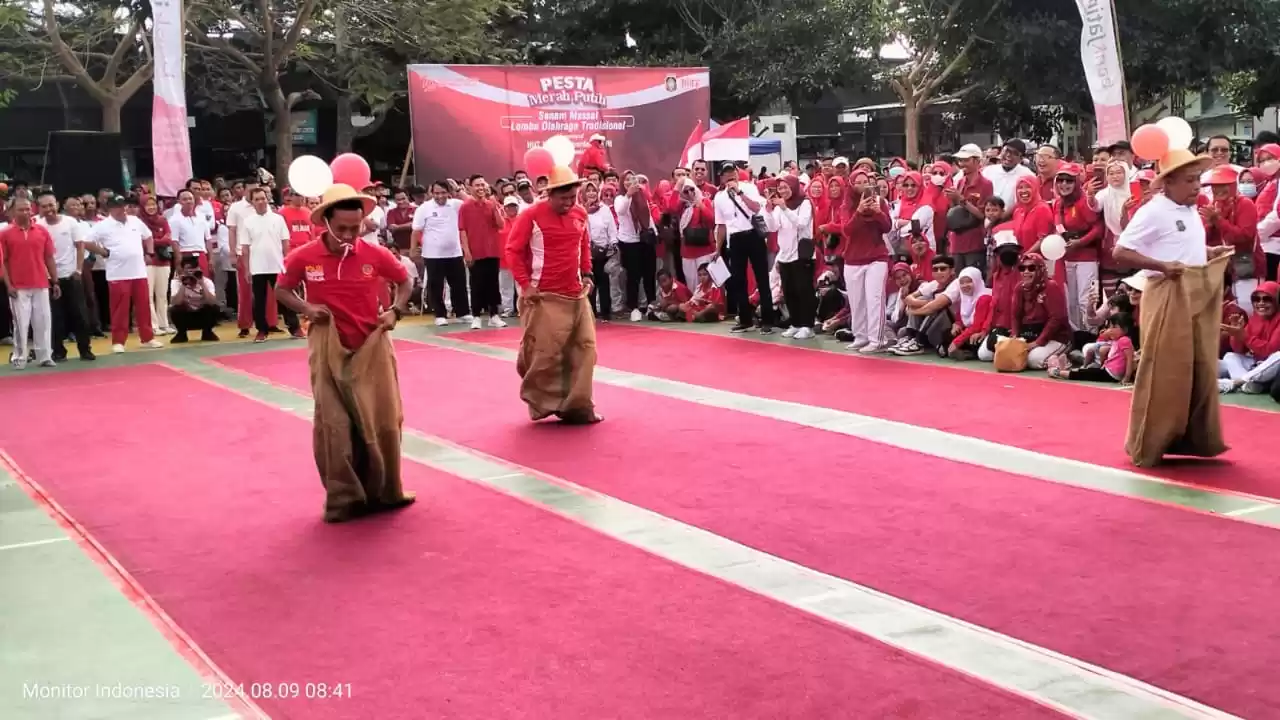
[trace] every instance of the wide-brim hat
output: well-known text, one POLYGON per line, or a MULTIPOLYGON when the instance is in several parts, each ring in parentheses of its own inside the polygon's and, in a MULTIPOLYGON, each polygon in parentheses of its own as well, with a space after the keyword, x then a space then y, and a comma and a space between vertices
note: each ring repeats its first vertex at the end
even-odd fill
POLYGON ((1168 151, 1158 164, 1158 173, 1153 181, 1153 185, 1161 185, 1168 176, 1176 171, 1184 169, 1190 169, 1198 175, 1213 164, 1210 157, 1206 155, 1197 155, 1186 149, 1176 149, 1168 151))
POLYGON ((324 192, 321 198, 321 203, 313 210, 310 221, 314 224, 320 224, 323 220, 324 213, 330 207, 338 203, 355 199, 361 201, 364 213, 369 214, 377 204, 375 199, 357 191, 349 185, 340 183, 335 183, 324 192))
POLYGON ((1147 284, 1147 277, 1143 272, 1138 272, 1121 280, 1121 283, 1130 287, 1140 292, 1144 292, 1147 284))
POLYGON ((581 184, 582 180, 569 167, 563 166, 554 166, 547 177, 549 181, 545 189, 549 192, 553 190, 575 186, 581 184))

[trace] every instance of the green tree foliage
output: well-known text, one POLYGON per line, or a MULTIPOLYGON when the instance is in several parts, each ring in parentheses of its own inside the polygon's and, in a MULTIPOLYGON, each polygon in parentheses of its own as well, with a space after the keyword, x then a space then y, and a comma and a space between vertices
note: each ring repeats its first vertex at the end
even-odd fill
POLYGON ((0 9, 0 101, 8 102, 23 88, 39 87, 45 83, 74 83, 98 101, 102 108, 102 129, 107 132, 120 132, 120 109, 152 77, 148 31, 150 8, 146 2, 123 0, 89 0, 72 4, 45 0, 1 0, 0 9))

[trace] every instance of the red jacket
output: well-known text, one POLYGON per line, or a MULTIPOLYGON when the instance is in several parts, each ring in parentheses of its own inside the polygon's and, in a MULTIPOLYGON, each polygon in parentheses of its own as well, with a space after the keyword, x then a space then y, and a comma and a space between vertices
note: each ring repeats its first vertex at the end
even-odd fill
POLYGON ((581 277, 592 272, 586 210, 576 205, 563 215, 556 213, 547 202, 538 202, 519 214, 509 231, 505 251, 508 265, 520 289, 534 282, 540 291, 575 297, 582 292, 581 277))
MULTIPOLYGON (((974 335, 984 336, 991 330, 991 325, 993 302, 993 294, 981 296, 977 301, 974 310, 973 320, 971 324, 965 327, 963 331, 953 339, 954 344, 961 345, 974 335)), ((956 314, 957 322, 963 322, 959 318, 959 308, 953 308, 956 314)))
POLYGON ((1234 247, 1236 253, 1252 253, 1256 277, 1261 278, 1264 274, 1266 260, 1257 236, 1258 211, 1252 199, 1238 195, 1233 202, 1219 203, 1215 201, 1213 205, 1218 209, 1218 216, 1212 223, 1206 223, 1206 246, 1230 245, 1234 247))
POLYGON ((1042 346, 1051 341, 1066 343, 1070 342, 1070 334, 1065 291, 1062 285, 1055 280, 1049 279, 1037 295, 1032 296, 1023 288, 1019 288, 1018 300, 1015 305, 1014 320, 1011 330, 1015 336, 1019 335, 1023 326, 1034 324, 1044 324, 1043 330, 1034 342, 1034 346, 1042 346))
POLYGON ((891 221, 887 206, 882 199, 878 209, 867 215, 854 211, 841 218, 839 224, 831 223, 822 228, 827 232, 838 232, 841 237, 840 246, 837 253, 843 256, 846 265, 866 265, 879 261, 886 261, 890 258, 883 235, 891 230, 891 221))
POLYGON ((1068 250, 1064 259, 1069 262, 1096 262, 1100 259, 1099 250, 1104 230, 1104 224, 1099 214, 1089 207, 1089 200, 1083 192, 1072 202, 1060 197, 1054 201, 1052 213, 1054 221, 1060 232, 1084 233, 1074 241, 1072 248, 1068 250))
MULTIPOLYGON (((1257 361, 1261 361, 1280 351, 1280 313, 1264 319, 1255 312, 1249 319, 1245 327, 1245 334, 1243 338, 1232 336, 1230 343, 1233 352, 1250 355, 1257 361)), ((1264 282, 1258 286, 1256 292, 1266 293, 1275 298, 1280 296, 1280 283, 1272 282, 1264 282)))
POLYGON ((991 289, 993 298, 990 325, 994 328, 1002 328, 1008 330, 1013 327, 1016 308, 1020 300, 1019 288, 1021 280, 1019 270, 1015 267, 1004 267, 997 262, 992 271, 991 289))
POLYGON ((584 150, 579 160, 577 168, 577 173, 580 178, 586 178, 592 169, 597 170, 603 174, 609 167, 606 155, 602 147, 598 146, 593 142, 584 150))

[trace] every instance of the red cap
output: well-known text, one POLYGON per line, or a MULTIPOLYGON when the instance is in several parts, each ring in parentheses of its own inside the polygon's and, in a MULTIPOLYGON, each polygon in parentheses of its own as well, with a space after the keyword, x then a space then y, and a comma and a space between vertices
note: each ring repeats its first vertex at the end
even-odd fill
POLYGON ((1205 174, 1202 184, 1211 185, 1234 185, 1238 182, 1239 172, 1232 167, 1224 165, 1212 169, 1205 174))
POLYGON ((1280 159, 1280 144, 1269 143, 1264 145, 1263 145, 1255 150, 1255 159, 1258 154, 1266 153, 1277 159, 1280 159))
POLYGON ((1082 170, 1080 166, 1074 163, 1061 163, 1059 168, 1055 174, 1055 177, 1065 175, 1071 176, 1077 178, 1082 174, 1082 170))
POLYGON ((1148 168, 1140 170, 1136 175, 1136 180, 1139 181, 1150 182, 1154 181, 1156 174, 1154 170, 1148 168))

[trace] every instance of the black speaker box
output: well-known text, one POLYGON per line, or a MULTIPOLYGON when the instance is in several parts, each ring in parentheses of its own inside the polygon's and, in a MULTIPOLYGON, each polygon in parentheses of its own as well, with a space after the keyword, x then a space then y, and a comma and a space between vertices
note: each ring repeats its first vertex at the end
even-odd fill
POLYGON ((51 131, 48 136, 44 177, 44 184, 52 187, 57 196, 64 198, 70 195, 95 194, 102 188, 109 188, 120 194, 124 193, 121 136, 116 133, 73 131, 51 131))

